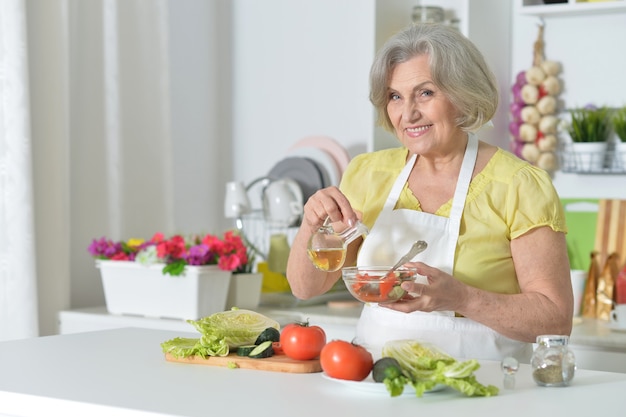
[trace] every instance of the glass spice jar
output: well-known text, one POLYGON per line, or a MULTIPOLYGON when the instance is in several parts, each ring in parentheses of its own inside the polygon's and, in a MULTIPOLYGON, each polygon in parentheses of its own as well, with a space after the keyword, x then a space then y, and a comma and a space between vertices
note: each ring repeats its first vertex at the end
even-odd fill
POLYGON ((533 353, 531 360, 532 375, 534 380, 538 385, 547 387, 556 386, 567 386, 574 376, 576 366, 574 353, 568 348, 569 337, 565 335, 539 335, 536 340, 537 346, 533 353))

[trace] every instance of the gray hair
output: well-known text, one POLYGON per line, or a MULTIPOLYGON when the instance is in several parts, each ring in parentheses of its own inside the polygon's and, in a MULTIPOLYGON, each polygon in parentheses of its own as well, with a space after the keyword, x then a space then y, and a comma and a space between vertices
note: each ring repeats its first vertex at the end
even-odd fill
POLYGON ((386 111, 389 98, 388 88, 391 74, 396 65, 407 61, 417 56, 428 55, 434 84, 444 93, 456 108, 460 115, 457 120, 457 125, 466 131, 475 131, 490 120, 496 112, 498 104, 498 88, 496 79, 478 48, 467 38, 456 30, 441 24, 415 24, 406 28, 389 39, 376 55, 370 71, 370 100, 377 110, 379 124, 389 131, 393 131, 393 126, 386 111))

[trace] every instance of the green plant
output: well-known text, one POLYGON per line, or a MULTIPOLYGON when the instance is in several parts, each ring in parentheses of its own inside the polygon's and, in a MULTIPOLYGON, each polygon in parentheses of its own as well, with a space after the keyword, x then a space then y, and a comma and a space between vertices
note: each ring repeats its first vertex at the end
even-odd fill
POLYGON ((612 120, 613 129, 621 141, 622 142, 626 143, 626 106, 618 109, 613 113, 612 120))
POLYGON ((587 107, 570 110, 571 116, 571 121, 568 130, 573 142, 581 143, 586 142, 606 142, 611 132, 610 110, 605 107, 596 108, 592 107, 587 107))

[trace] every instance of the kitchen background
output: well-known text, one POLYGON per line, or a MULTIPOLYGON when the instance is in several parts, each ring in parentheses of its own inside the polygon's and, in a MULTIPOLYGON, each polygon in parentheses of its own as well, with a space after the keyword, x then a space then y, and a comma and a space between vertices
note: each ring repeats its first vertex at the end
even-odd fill
MULTIPOLYGON (((85 249, 92 239, 102 236, 114 238, 149 237, 155 232, 217 232, 233 225, 223 217, 224 184, 232 179, 247 183, 266 174, 297 140, 312 135, 330 136, 346 148, 350 155, 393 145, 394 141, 377 129, 368 96, 368 70, 376 49, 396 30, 410 23, 415 0, 151 0, 26 0, 26 20, 29 59, 39 325, 41 335, 56 333, 58 311, 105 304, 99 274, 85 249)), ((508 149, 508 109, 510 85, 518 71, 529 68, 538 24, 545 23, 546 57, 563 64, 564 92, 560 97, 569 108, 586 104, 618 106, 626 104, 626 57, 619 43, 626 38, 626 1, 527 7, 540 1, 448 0, 423 3, 443 6, 450 16, 458 18, 461 31, 477 43, 495 71, 501 87, 502 107, 484 137, 490 142, 508 149)), ((583 197, 625 197, 626 175, 594 176, 556 173, 559 187, 570 188, 583 197)))

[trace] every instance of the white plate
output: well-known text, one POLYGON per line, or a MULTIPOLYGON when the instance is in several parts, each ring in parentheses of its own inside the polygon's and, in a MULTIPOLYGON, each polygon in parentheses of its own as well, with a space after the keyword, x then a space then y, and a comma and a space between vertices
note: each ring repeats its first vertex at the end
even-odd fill
POLYGON ((606 326, 612 331, 626 333, 626 327, 619 326, 613 323, 610 323, 606 326))
MULTIPOLYGON (((383 394, 390 397, 391 396, 384 383, 378 383, 373 380, 371 374, 363 381, 352 381, 333 378, 322 372, 322 377, 326 379, 343 385, 353 390, 373 394, 383 394)), ((404 388, 403 392, 400 396, 409 396, 416 397, 415 391, 412 386, 407 384, 404 388)), ((431 390, 425 391, 425 393, 430 393, 439 391, 445 388, 445 385, 439 384, 431 390)))
POLYGON ((332 185, 338 186, 339 184, 341 173, 340 175, 339 169, 333 158, 326 151, 313 147, 299 147, 288 150, 288 156, 297 156, 309 158, 321 165, 324 170, 325 175, 325 187, 332 185))
POLYGON ((313 147, 321 149, 325 151, 332 156, 339 169, 340 175, 341 176, 350 162, 350 156, 347 150, 333 138, 325 136, 312 136, 303 138, 294 144, 291 149, 302 147, 313 147))

